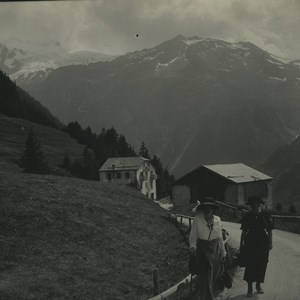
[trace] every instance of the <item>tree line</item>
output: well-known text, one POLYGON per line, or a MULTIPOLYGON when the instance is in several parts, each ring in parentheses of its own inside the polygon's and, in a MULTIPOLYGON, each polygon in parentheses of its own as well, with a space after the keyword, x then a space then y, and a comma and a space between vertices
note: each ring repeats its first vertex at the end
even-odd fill
MULTIPOLYGON (((174 181, 174 176, 170 174, 168 168, 164 167, 159 157, 155 155, 151 157, 147 148, 143 141, 137 154, 132 146, 128 144, 123 134, 118 134, 114 128, 106 129, 103 128, 100 134, 94 133, 89 126, 83 129, 78 122, 70 122, 63 130, 80 143, 85 146, 82 155, 81 159, 72 160, 67 152, 61 163, 60 167, 76 177, 92 180, 99 180, 99 174, 98 170, 109 157, 122 157, 141 156, 150 160, 154 167, 158 176, 157 183, 157 194, 159 198, 169 195, 171 190, 171 186, 174 181)), ((26 140, 24 152, 20 161, 20 164, 23 168, 25 172, 44 174, 49 172, 49 167, 39 141, 33 131, 30 131, 26 140)))

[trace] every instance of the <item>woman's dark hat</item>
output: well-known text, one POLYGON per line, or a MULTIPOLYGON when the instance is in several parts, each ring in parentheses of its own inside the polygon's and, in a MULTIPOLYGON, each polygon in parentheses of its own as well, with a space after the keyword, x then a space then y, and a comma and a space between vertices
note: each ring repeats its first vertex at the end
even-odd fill
POLYGON ((258 196, 250 196, 245 204, 247 205, 251 205, 250 204, 255 202, 258 203, 265 204, 265 202, 258 196))
POLYGON ((219 206, 214 198, 210 197, 205 197, 203 201, 202 202, 198 201, 197 200, 197 205, 191 210, 194 212, 195 212, 204 208, 204 207, 208 207, 209 206, 213 208, 218 208, 219 206))

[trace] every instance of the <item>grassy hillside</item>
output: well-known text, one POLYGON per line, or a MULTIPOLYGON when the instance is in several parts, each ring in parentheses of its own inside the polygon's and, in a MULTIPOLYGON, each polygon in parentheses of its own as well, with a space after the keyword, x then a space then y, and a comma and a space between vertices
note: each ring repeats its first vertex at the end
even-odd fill
POLYGON ((95 181, 88 181, 75 178, 47 175, 23 174, 15 162, 20 155, 29 128, 33 126, 42 145, 46 156, 53 165, 60 163, 66 151, 70 151, 71 157, 81 155, 82 146, 78 145, 64 133, 45 127, 21 120, 0 116, 0 264, 1 268, 0 279, 0 299, 12 300, 31 299, 148 299, 152 294, 152 270, 156 267, 160 269, 161 289, 166 289, 187 275, 187 249, 176 227, 167 220, 165 211, 131 187, 101 184, 95 181))
POLYGON ((16 163, 22 155, 23 149, 25 146, 25 142, 30 129, 34 131, 41 143, 42 149, 50 165, 54 169, 62 163, 65 154, 68 153, 71 159, 79 158, 82 157, 84 146, 80 145, 66 133, 49 127, 30 122, 26 120, 8 117, 0 114, 0 158, 2 158, 2 164, 7 164, 12 161, 11 168, 16 168, 16 163))

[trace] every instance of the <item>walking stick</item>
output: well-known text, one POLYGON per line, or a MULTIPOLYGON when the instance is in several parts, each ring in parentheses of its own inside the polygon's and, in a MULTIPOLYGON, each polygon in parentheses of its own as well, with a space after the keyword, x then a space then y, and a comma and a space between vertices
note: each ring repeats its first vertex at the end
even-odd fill
POLYGON ((192 285, 193 281, 192 283, 193 280, 193 276, 191 272, 190 288, 189 299, 191 300, 192 298, 192 285))

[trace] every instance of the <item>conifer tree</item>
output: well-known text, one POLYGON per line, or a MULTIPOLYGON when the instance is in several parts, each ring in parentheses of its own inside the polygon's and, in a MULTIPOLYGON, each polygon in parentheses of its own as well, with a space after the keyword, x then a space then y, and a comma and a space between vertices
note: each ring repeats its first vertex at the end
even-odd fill
POLYGON ((45 160, 43 152, 42 152, 40 143, 36 136, 32 130, 30 130, 30 131, 27 138, 23 155, 21 159, 21 165, 23 168, 25 172, 32 173, 42 174, 47 173, 48 169, 48 165, 46 160, 45 160))
POLYGON ((151 162, 156 171, 157 177, 158 175, 157 184, 157 192, 158 198, 166 197, 166 196, 170 194, 173 182, 175 181, 174 175, 170 175, 168 168, 164 168, 160 160, 160 158, 155 155, 152 157, 151 162))
POLYGON ((142 140, 142 143, 139 150, 139 156, 143 156, 142 157, 150 159, 149 151, 148 150, 146 147, 144 142, 142 140))

